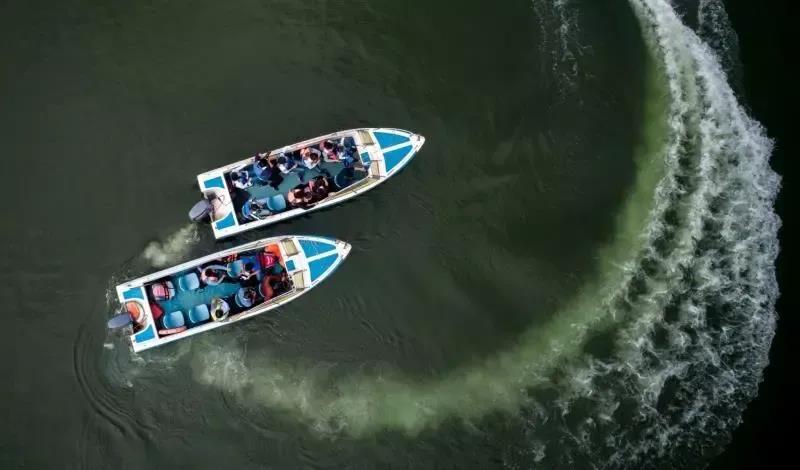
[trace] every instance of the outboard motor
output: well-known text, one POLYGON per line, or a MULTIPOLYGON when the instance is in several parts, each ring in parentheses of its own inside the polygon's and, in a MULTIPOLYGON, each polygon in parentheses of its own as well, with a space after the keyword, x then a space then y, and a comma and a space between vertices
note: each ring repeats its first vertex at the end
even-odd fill
POLYGON ((193 206, 189 212, 189 216, 192 221, 199 222, 204 220, 209 217, 213 209, 212 204, 206 199, 204 199, 199 201, 193 206))
POLYGON ((124 306, 124 310, 108 320, 107 325, 108 329, 113 330, 124 328, 133 325, 134 327, 143 325, 146 319, 146 315, 140 303, 133 301, 127 301, 124 306))
POLYGON ((123 312, 125 313, 120 313, 108 320, 107 325, 108 329, 114 330, 126 327, 132 324, 132 320, 128 312, 123 312))

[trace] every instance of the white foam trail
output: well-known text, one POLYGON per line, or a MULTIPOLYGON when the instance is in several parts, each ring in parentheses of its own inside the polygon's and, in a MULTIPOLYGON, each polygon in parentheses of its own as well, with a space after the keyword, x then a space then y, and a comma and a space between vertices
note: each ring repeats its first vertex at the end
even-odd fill
POLYGON ((730 81, 732 74, 736 72, 739 65, 739 38, 730 21, 722 0, 700 0, 698 7, 698 33, 705 43, 714 50, 719 60, 730 81))
POLYGON ((163 241, 154 241, 149 244, 142 253, 142 257, 155 267, 162 267, 176 263, 182 260, 191 248, 199 239, 198 232, 196 224, 190 224, 183 227, 168 237, 163 241))
POLYGON ((644 295, 635 300, 635 319, 621 326, 614 358, 588 359, 589 380, 581 366, 569 372, 584 379, 573 381, 572 400, 589 397, 597 417, 626 404, 626 413, 607 426, 579 426, 568 433, 574 437, 588 433, 606 437, 586 452, 588 458, 603 457, 610 467, 655 464, 654 456, 668 458, 680 451, 683 463, 692 455, 699 459, 710 448, 717 448, 739 421, 742 409, 756 393, 775 328, 775 302, 778 294, 774 263, 778 251, 777 234, 780 222, 773 210, 780 179, 768 166, 773 145, 760 125, 749 117, 738 102, 713 51, 682 22, 667 0, 631 0, 652 49, 663 65, 671 96, 671 143, 665 159, 669 172, 659 190, 659 204, 650 233, 649 268, 644 295))
POLYGON ((576 86, 580 71, 578 60, 587 47, 580 43, 578 36, 577 14, 571 0, 533 0, 533 6, 535 12, 540 19, 541 44, 540 49, 542 56, 548 58, 553 75, 558 79, 557 83, 561 94, 571 90, 576 86))
POLYGON ((250 381, 248 368, 245 363, 246 353, 245 349, 232 342, 221 343, 217 342, 212 343, 206 342, 202 344, 203 354, 194 356, 192 366, 196 380, 202 383, 215 386, 227 392, 239 392, 249 385, 250 381))

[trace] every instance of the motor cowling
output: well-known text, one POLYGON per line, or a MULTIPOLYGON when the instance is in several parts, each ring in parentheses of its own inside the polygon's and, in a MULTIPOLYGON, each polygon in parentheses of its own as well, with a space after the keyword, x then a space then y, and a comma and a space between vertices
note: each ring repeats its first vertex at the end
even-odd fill
POLYGON ((192 221, 199 222, 207 219, 210 215, 213 209, 212 204, 206 199, 198 201, 189 211, 189 216, 192 221))
POLYGON ((108 320, 107 325, 108 329, 118 329, 126 327, 132 324, 132 321, 129 313, 125 312, 126 313, 120 313, 108 320))

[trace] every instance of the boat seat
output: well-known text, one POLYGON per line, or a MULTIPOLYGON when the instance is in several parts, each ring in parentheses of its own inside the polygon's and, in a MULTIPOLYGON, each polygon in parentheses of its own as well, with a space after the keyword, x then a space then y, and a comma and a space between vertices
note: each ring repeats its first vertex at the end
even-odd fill
POLYGON ((172 298, 176 293, 174 285, 171 281, 165 281, 161 282, 155 283, 151 285, 150 290, 154 300, 161 301, 168 300, 172 298))
POLYGON ((233 278, 238 277, 244 270, 244 260, 238 259, 228 263, 227 268, 228 275, 233 278))
POLYGON ((285 208, 286 204, 282 196, 272 196, 274 197, 278 197, 282 200, 276 200, 271 203, 269 202, 271 198, 267 197, 267 198, 256 199, 252 198, 245 202, 241 210, 242 216, 248 220, 261 220, 282 209, 277 209, 281 207, 285 208))
POLYGON ((200 281, 196 273, 191 272, 177 278, 177 282, 178 286, 181 291, 189 291, 197 289, 200 287, 200 281))
POLYGON ((252 208, 252 198, 243 204, 241 211, 243 217, 248 220, 259 220, 255 214, 252 208))
POLYGON ((227 276, 227 270, 225 266, 219 265, 209 265, 202 268, 201 275, 201 282, 211 287, 216 286, 222 283, 227 276))
POLYGON ((285 198, 282 194, 278 194, 273 196, 266 198, 266 204, 269 210, 273 212, 273 213, 282 211, 286 209, 287 203, 285 198))
POLYGON ((200 304, 195 306, 189 311, 188 320, 190 325, 196 325, 205 321, 209 320, 210 316, 210 312, 208 306, 204 304, 200 304))
POLYGON ((185 323, 184 315, 182 311, 174 311, 167 314, 163 316, 163 324, 165 328, 170 329, 184 327, 185 323))
POLYGON ((234 301, 236 305, 242 308, 247 309, 251 308, 256 303, 256 299, 252 297, 248 297, 248 294, 252 295, 258 293, 258 291, 251 287, 241 287, 237 292, 234 297, 234 301))

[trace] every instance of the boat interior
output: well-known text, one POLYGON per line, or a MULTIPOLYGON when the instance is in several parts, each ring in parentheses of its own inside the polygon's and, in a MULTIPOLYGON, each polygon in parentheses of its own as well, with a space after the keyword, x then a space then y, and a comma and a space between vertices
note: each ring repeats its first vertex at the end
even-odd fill
POLYGON ((291 292, 293 287, 277 243, 265 247, 232 255, 185 270, 147 284, 145 290, 159 337, 175 334, 209 322, 222 320, 250 310, 260 304, 291 292))
POLYGON ((254 156, 252 162, 243 165, 224 174, 231 196, 238 222, 242 224, 267 218, 271 215, 299 207, 308 207, 367 177, 370 161, 367 153, 359 154, 353 136, 345 136, 338 139, 328 139, 286 152, 276 152, 254 156), (310 169, 302 155, 304 151, 311 152, 318 158, 310 169), (289 193, 304 194, 310 195, 308 200, 300 204, 293 201, 289 193))

